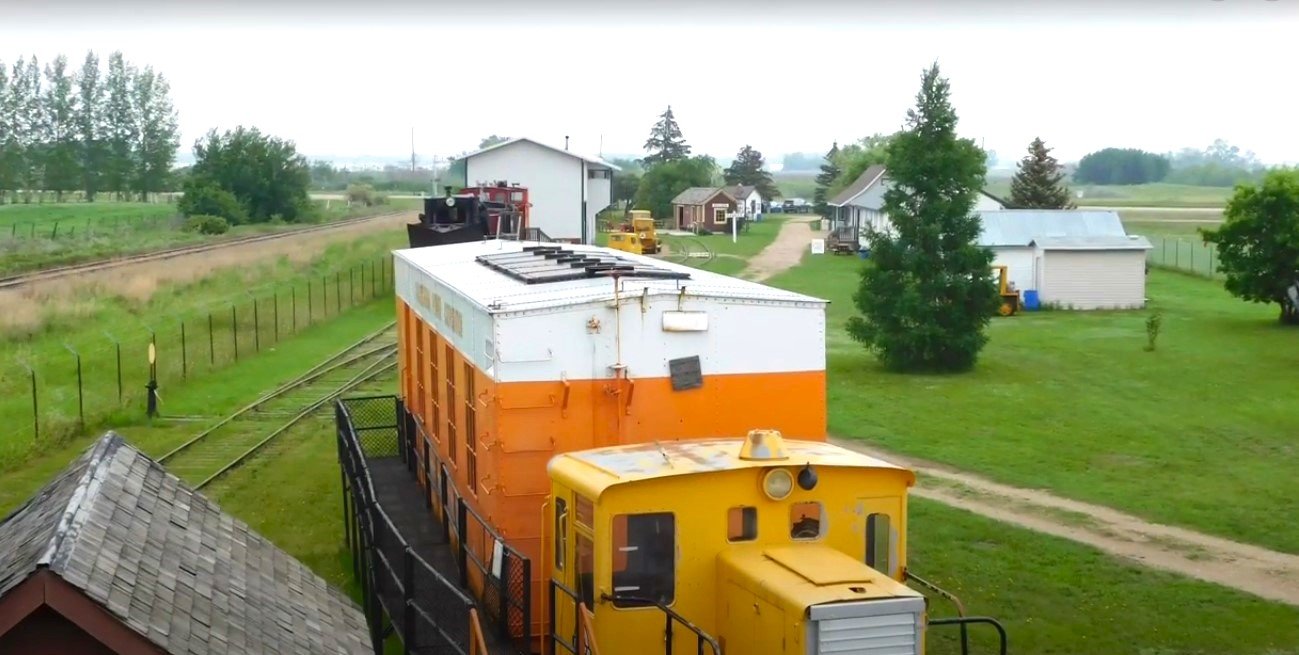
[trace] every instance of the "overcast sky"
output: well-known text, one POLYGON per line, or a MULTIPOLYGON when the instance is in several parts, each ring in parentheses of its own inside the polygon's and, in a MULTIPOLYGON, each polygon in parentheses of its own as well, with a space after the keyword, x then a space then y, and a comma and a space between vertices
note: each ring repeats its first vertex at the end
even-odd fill
POLYGON ((1063 161, 1109 145, 1164 151, 1225 139, 1273 163, 1299 161, 1293 69, 1299 32, 1299 0, 967 1, 804 0, 711 2, 700 0, 456 3, 436 1, 157 3, 0 0, 0 58, 9 66, 19 55, 67 55, 78 65, 88 48, 105 55, 118 48, 137 65, 151 65, 170 79, 187 149, 206 129, 251 125, 295 141, 302 152, 314 155, 409 155, 411 127, 421 160, 473 150, 485 134, 527 136, 584 152, 641 153, 649 127, 669 103, 694 151, 726 157, 750 143, 778 164, 781 152, 810 151, 901 126, 925 66, 935 59, 951 82, 962 135, 982 140, 1004 160, 1018 158, 1030 139, 1040 135, 1063 161))

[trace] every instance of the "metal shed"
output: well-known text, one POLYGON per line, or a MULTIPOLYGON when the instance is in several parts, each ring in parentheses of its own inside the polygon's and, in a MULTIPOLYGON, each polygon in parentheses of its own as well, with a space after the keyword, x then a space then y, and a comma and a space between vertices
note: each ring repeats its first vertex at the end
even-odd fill
POLYGON ((355 655, 374 652, 362 610, 302 564, 220 509, 110 431, 0 524, 0 653, 91 653, 97 655, 215 655, 253 653, 355 655))

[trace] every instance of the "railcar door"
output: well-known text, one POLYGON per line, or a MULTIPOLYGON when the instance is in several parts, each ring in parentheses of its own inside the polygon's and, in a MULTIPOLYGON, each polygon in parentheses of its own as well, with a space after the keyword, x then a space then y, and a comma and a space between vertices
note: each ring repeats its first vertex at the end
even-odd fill
POLYGON ((865 517, 864 544, 863 553, 864 561, 868 566, 897 580, 901 580, 901 572, 904 565, 903 553, 900 546, 902 521, 902 499, 896 496, 882 497, 858 498, 859 513, 865 517))
POLYGON ((585 604, 588 609, 594 610, 594 556, 593 507, 590 501, 559 486, 555 486, 548 513, 548 549, 550 553, 551 580, 549 594, 551 621, 548 652, 557 654, 577 653, 578 604, 585 604))

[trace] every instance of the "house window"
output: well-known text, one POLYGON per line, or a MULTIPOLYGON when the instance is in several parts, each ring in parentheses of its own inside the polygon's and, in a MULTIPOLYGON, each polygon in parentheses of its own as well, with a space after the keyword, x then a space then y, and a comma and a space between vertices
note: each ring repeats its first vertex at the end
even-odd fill
POLYGON ((620 608, 643 607, 656 603, 668 605, 674 601, 675 573, 675 526, 673 514, 664 512, 615 516, 612 542, 614 566, 613 575, 614 606, 620 608))
POLYGON ((791 507, 791 538, 798 540, 815 540, 820 538, 824 533, 823 509, 821 503, 816 501, 794 503, 791 507))
POLYGON ((750 506, 739 506, 728 509, 728 528, 727 539, 731 542, 753 541, 757 538, 757 508, 750 506))
POLYGON ((713 222, 717 224, 727 224, 727 212, 726 208, 713 208, 713 222))

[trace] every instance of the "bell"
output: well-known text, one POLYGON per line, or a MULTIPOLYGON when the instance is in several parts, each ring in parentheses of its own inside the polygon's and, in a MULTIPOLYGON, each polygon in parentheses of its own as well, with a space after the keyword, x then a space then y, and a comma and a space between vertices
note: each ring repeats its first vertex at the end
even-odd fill
POLYGON ((811 467, 809 462, 799 473, 797 477, 797 481, 801 489, 810 491, 815 487, 818 481, 816 472, 811 467))

